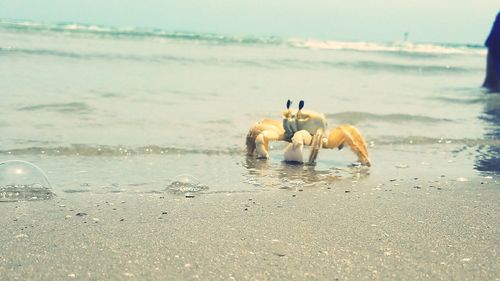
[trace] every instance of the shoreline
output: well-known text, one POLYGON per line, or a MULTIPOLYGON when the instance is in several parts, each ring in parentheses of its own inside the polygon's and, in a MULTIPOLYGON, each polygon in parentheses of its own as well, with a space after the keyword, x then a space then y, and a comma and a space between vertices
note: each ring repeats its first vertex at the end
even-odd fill
POLYGON ((500 269, 498 265, 500 214, 499 181, 481 182, 475 180, 440 189, 427 186, 417 188, 407 181, 386 190, 366 182, 353 186, 349 179, 329 188, 303 187, 303 191, 276 189, 262 192, 197 194, 195 198, 154 193, 82 194, 66 194, 48 201, 0 203, 2 229, 0 234, 3 250, 0 254, 0 275, 10 280, 89 280, 121 280, 125 279, 150 280, 218 280, 222 279, 265 280, 285 279, 296 280, 310 279, 333 280, 393 279, 402 280, 498 280, 500 269))

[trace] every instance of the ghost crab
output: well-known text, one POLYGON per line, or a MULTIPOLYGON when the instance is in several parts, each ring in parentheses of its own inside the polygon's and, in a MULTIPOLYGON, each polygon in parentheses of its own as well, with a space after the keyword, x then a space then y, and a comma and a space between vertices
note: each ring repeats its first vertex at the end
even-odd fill
POLYGON ((366 142, 358 129, 350 125, 342 125, 327 132, 327 122, 324 114, 312 111, 302 110, 304 106, 304 101, 300 100, 298 110, 294 110, 290 108, 292 103, 289 99, 286 104, 286 109, 282 113, 282 122, 272 119, 264 119, 254 124, 250 129, 246 138, 247 155, 253 155, 255 150, 258 158, 269 159, 269 141, 286 141, 290 143, 285 149, 284 154, 285 161, 299 162, 304 163, 302 153, 304 145, 311 147, 307 164, 314 165, 316 159, 319 151, 322 148, 334 149, 335 148, 342 149, 346 143, 357 156, 359 161, 362 165, 371 166, 368 155, 366 142))

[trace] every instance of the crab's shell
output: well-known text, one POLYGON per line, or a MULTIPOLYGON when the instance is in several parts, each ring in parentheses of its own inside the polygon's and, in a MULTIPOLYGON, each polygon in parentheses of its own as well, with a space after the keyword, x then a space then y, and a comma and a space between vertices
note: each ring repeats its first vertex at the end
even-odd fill
POLYGON ((302 130, 306 130, 312 135, 316 134, 320 128, 322 132, 326 132, 327 122, 324 114, 312 111, 308 111, 304 110, 296 111, 286 110, 288 111, 283 112, 283 126, 285 130, 287 137, 290 138, 292 137, 294 133, 302 130))

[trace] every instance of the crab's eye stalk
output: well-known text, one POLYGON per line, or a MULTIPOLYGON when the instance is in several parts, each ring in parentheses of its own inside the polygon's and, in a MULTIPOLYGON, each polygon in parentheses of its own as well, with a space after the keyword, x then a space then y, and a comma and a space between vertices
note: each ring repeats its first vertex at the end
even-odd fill
POLYGON ((299 110, 301 110, 304 106, 304 102, 302 99, 299 103, 299 110))
POLYGON ((288 98, 286 105, 287 109, 289 109, 292 103, 293 102, 289 99, 288 98))

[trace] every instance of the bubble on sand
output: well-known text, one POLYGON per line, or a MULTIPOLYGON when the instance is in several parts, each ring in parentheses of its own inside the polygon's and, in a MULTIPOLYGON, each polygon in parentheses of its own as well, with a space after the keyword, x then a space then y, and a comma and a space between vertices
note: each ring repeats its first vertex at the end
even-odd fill
POLYGON ((174 193, 190 193, 203 191, 209 189, 208 186, 201 184, 201 182, 195 177, 191 175, 187 174, 182 174, 173 178, 171 182, 167 187, 167 191, 174 193))
POLYGON ((46 200, 52 198, 54 195, 51 190, 51 185, 45 173, 37 166, 29 162, 18 160, 8 160, 10 161, 0 162, 0 202, 34 201, 35 200, 46 200))

